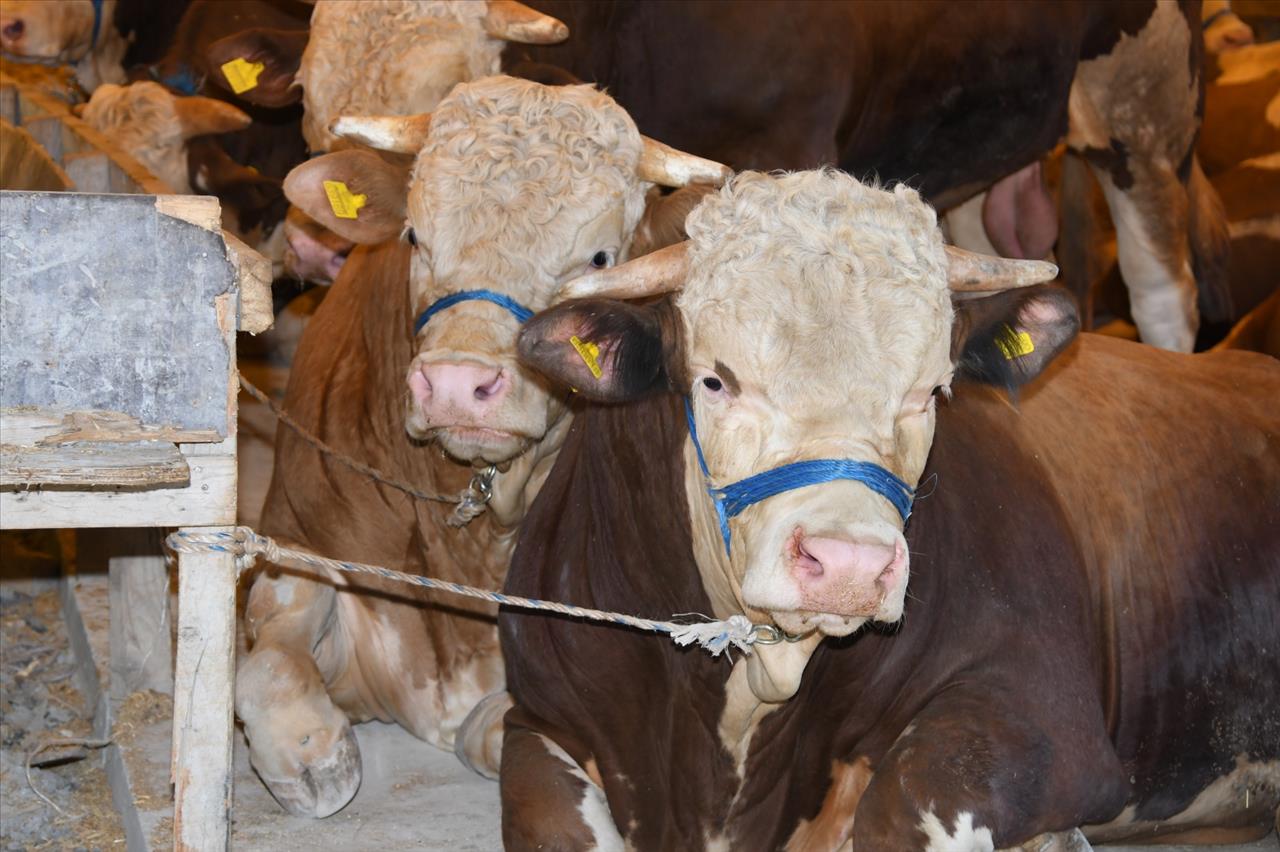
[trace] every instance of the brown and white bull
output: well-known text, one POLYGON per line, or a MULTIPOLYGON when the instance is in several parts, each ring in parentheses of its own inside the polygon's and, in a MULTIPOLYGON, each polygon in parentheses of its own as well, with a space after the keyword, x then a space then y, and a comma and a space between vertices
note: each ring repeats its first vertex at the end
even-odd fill
POLYGON ((568 284, 569 300, 527 323, 519 347, 530 363, 608 405, 583 406, 525 523, 508 578, 507 591, 664 619, 675 613, 742 615, 785 634, 728 664, 647 634, 515 611, 500 617, 513 709, 507 714, 501 776, 504 838, 507 849, 1086 850, 1090 839, 1250 840, 1268 832, 1280 803, 1280 625, 1271 612, 1280 595, 1280 419, 1280 364, 1249 352, 1187 356, 1088 335, 1030 383, 1076 335, 1075 306, 1063 290, 1010 286, 1052 277, 1052 267, 971 258, 943 248, 933 213, 910 189, 878 190, 831 171, 780 176, 746 173, 688 216, 689 243, 568 284), (801 480, 729 517, 724 533, 714 500, 748 478, 814 459, 876 465, 920 490, 908 524, 879 477, 801 480), (571 339, 598 347, 599 377, 585 365, 571 339), (636 305, 617 301, 684 285, 676 296, 636 305), (1023 388, 1016 406, 978 381, 1023 388))
MULTIPOLYGON (((652 186, 723 180, 724 167, 676 152, 640 136, 627 114, 607 96, 588 86, 554 89, 499 76, 459 85, 430 117, 338 119, 334 130, 342 136, 413 159, 411 168, 362 149, 319 156, 294 170, 285 182, 289 199, 326 226, 360 244, 305 333, 291 373, 286 406, 303 424, 340 450, 425 491, 456 494, 485 469, 493 492, 486 512, 461 529, 449 526, 452 505, 414 500, 323 455, 284 426, 278 431, 275 470, 262 518, 263 531, 321 553, 492 588, 501 584, 525 506, 544 478, 569 422, 563 396, 516 362, 517 317, 494 301, 465 300, 415 322, 444 296, 483 291, 534 310, 545 308, 562 284, 592 268, 608 266, 638 250, 636 234, 654 230, 641 221, 652 186), (328 198, 338 184, 348 204, 339 218, 328 198)), ((397 722, 419 737, 448 749, 473 705, 504 685, 492 606, 440 603, 412 587, 375 580, 313 577, 269 569, 253 581, 245 618, 252 649, 238 669, 236 706, 248 737, 252 764, 280 803, 292 812, 325 817, 346 804, 360 783, 360 759, 350 724, 372 718, 397 722)), ((495 769, 482 726, 476 744, 458 744, 480 769, 495 769)))

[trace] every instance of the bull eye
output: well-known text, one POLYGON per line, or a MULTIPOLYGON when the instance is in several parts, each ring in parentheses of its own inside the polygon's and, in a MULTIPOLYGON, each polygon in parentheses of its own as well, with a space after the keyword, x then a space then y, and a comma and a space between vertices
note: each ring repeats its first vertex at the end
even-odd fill
POLYGON ((595 253, 591 260, 591 266, 597 269, 601 269, 613 266, 614 262, 614 257, 612 253, 607 251, 602 250, 595 253))
POLYGON ((411 247, 416 248, 418 244, 415 231, 412 227, 406 229, 404 236, 405 239, 411 247))
POLYGON ((713 376, 703 378, 703 385, 710 391, 717 393, 723 390, 723 385, 720 379, 713 376))

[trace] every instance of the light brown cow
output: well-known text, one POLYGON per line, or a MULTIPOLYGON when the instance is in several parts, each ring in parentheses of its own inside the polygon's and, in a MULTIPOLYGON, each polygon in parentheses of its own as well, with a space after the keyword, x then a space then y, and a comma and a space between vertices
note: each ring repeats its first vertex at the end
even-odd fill
MULTIPOLYGON (((264 64, 255 86, 240 95, 253 102, 274 107, 301 98, 304 108, 303 135, 311 152, 322 152, 351 145, 330 130, 333 120, 343 115, 413 115, 431 112, 456 83, 498 73, 500 55, 508 42, 552 43, 568 37, 564 24, 512 0, 490 0, 484 3, 461 0, 318 0, 305 39, 281 39, 268 30, 251 29, 218 41, 209 50, 213 68, 238 58, 264 64), (300 55, 292 52, 300 43, 306 45, 300 55)), ((322 284, 332 283, 352 246, 294 211, 284 222, 285 267, 294 277, 322 284)))
POLYGON ((3 0, 0 4, 0 50, 19 59, 54 64, 69 64, 74 66, 77 81, 86 92, 92 92, 102 83, 122 83, 126 80, 122 63, 128 44, 113 25, 117 0, 12 0, 3 0))
POLYGON ((499 73, 501 53, 509 42, 553 43, 567 38, 568 30, 563 23, 515 3, 480 3, 450 0, 320 0, 313 13, 309 40, 295 80, 302 88, 305 111, 303 134, 313 151, 331 151, 338 139, 328 127, 340 115, 411 115, 430 112, 457 83, 499 73))
MULTIPOLYGON (((327 554, 493 588, 500 584, 514 543, 515 527, 547 472, 569 421, 564 398, 516 363, 518 320, 489 301, 466 301, 443 310, 417 331, 414 318, 445 295, 484 289, 536 310, 548 306, 561 284, 591 268, 608 266, 632 253, 644 210, 652 184, 723 180, 726 169, 643 140, 627 114, 605 95, 588 86, 555 88, 497 76, 459 85, 430 117, 339 120, 335 132, 367 144, 416 155, 410 171, 367 150, 342 151, 311 160, 293 171, 284 185, 290 200, 326 226, 360 244, 305 334, 292 371, 286 404, 296 417, 343 451, 430 492, 457 493, 487 467, 493 493, 487 512, 460 530, 448 526, 452 506, 413 500, 322 456, 286 428, 278 433, 276 467, 261 523, 267 533, 327 554), (349 199, 354 218, 338 217, 328 197, 337 190, 349 199)), ((280 803, 292 812, 325 817, 345 805, 359 785, 362 770, 350 722, 374 718, 398 723, 432 744, 452 748, 461 722, 481 698, 504 686, 491 606, 434 603, 418 589, 376 581, 312 577, 274 570, 260 575, 251 588, 245 622, 253 647, 238 669, 237 704, 256 769, 280 803)), ((483 725, 473 748, 480 768, 496 769, 483 725)))
POLYGON ((193 191, 188 178, 187 141, 198 136, 231 132, 247 127, 251 121, 249 116, 231 104, 201 96, 177 96, 155 82, 138 82, 126 86, 106 84, 96 89, 80 115, 86 122, 107 136, 121 149, 137 159, 178 194, 189 194, 193 191))

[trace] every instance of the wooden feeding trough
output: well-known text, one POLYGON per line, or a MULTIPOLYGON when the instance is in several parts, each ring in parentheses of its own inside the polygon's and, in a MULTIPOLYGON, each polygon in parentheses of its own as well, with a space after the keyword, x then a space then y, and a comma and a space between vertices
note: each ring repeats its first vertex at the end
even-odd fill
MULTIPOLYGON (((236 522, 237 329, 259 332, 270 325, 270 263, 221 230, 219 203, 212 197, 166 195, 166 187, 56 103, 0 78, 0 113, 6 163, 22 164, 4 171, 18 185, 131 194, 31 191, 0 191, 0 507, 0 528, 169 527, 224 529, 236 522)), ((228 555, 183 555, 179 559, 177 656, 175 665, 172 764, 175 845, 179 848, 223 848, 227 845, 231 786, 236 567, 228 555)))

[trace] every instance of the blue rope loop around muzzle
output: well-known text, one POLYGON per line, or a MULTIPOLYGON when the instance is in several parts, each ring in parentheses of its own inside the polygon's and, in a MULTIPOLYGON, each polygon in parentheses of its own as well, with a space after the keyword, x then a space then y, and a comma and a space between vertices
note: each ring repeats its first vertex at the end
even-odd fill
POLYGON ((691 401, 686 396, 685 407, 688 426, 702 473, 707 483, 707 490, 714 503, 727 555, 730 551, 731 537, 728 521, 752 505, 782 493, 804 487, 839 480, 859 481, 890 502, 905 522, 910 515, 915 490, 888 470, 874 463, 845 459, 818 459, 797 461, 755 474, 737 482, 718 488, 711 485, 709 472, 698 436, 691 401))
POLYGON ((515 317, 520 324, 525 324, 535 313, 507 295, 494 291, 482 289, 456 292, 440 298, 427 307, 416 319, 413 332, 415 336, 422 330, 433 316, 453 306, 466 301, 486 301, 504 308, 515 317))

